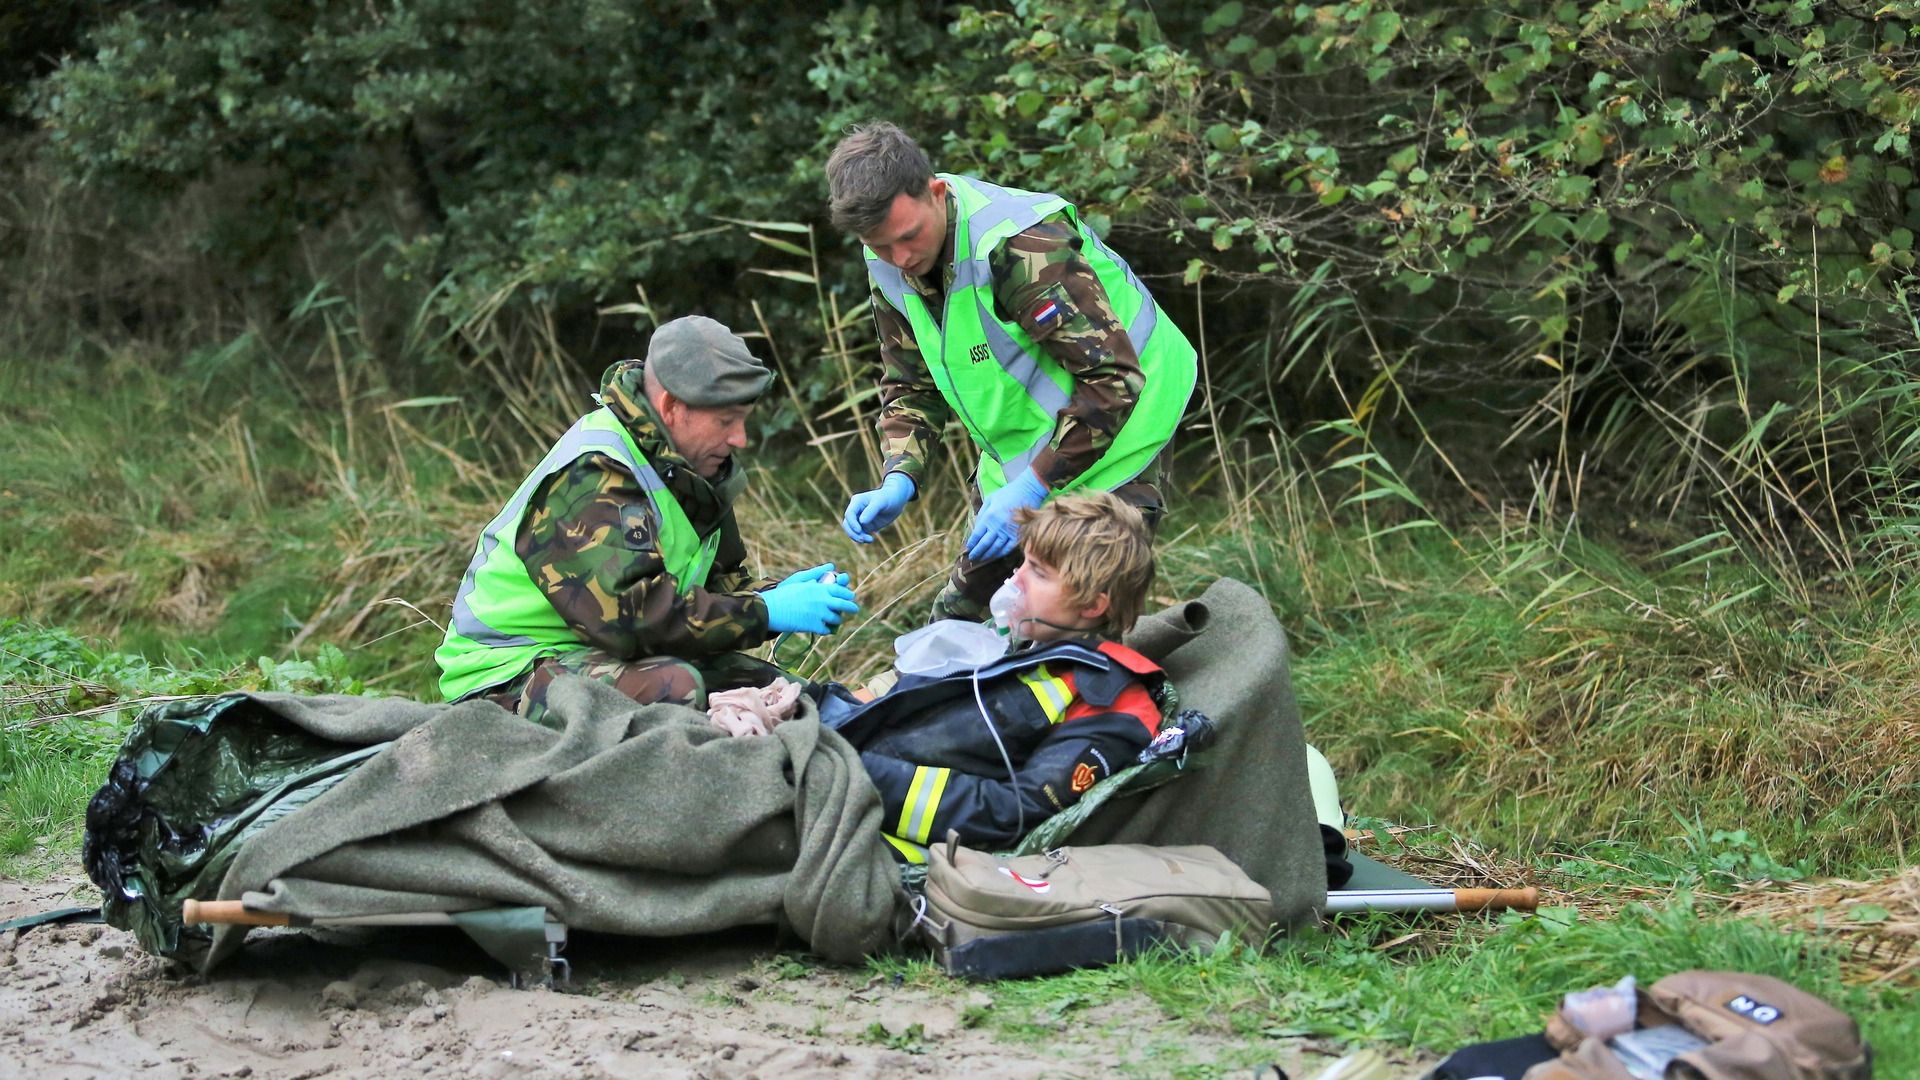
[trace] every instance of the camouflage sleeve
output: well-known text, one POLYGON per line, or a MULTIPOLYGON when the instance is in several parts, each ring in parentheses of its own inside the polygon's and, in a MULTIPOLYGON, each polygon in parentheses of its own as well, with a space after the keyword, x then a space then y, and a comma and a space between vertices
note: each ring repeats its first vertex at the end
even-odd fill
MULTIPOLYGON (((658 545, 658 519, 650 498, 624 466, 604 455, 589 453, 551 476, 535 490, 515 540, 516 551, 555 609, 584 642, 626 660, 664 654, 690 660, 759 644, 769 636, 765 602, 752 592, 729 590, 738 575, 744 575, 744 546, 735 541, 737 564, 723 573, 721 560, 707 581, 681 596, 676 578, 666 570, 658 545)), ((728 546, 723 536, 721 559, 726 559, 728 546)))
POLYGON ((746 566, 747 552, 733 511, 730 507, 726 512, 721 528, 722 534, 713 569, 710 573, 705 587, 712 592, 737 594, 760 591, 777 584, 778 579, 754 576, 746 566))
POLYGON ((1138 402, 1144 380, 1138 357, 1091 263, 1081 255, 1082 239, 1063 215, 1058 215, 1009 238, 990 255, 996 306, 1002 319, 1019 324, 1053 360, 1073 377, 1074 387, 1047 448, 1035 457, 1032 468, 1052 488, 1060 488, 1093 465, 1110 445, 1138 402))
POLYGON ((952 412, 933 382, 906 317, 892 307, 878 290, 872 291, 871 303, 881 352, 882 374, 880 381, 881 413, 877 426, 881 437, 882 473, 900 471, 914 479, 917 488, 924 483, 921 478, 952 412))

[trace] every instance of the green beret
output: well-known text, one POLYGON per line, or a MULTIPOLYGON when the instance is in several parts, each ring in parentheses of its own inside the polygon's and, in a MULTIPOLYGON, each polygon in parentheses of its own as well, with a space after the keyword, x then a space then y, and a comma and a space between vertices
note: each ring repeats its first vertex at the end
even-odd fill
POLYGON ((646 365, 668 392, 684 403, 698 407, 717 407, 754 403, 773 380, 773 373, 750 353, 744 340, 718 321, 702 316, 687 316, 660 325, 649 342, 646 365))

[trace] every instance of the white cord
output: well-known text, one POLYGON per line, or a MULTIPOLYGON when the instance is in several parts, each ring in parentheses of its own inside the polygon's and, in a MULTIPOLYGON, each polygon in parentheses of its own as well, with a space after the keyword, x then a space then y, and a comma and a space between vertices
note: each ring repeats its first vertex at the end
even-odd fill
POLYGON ((905 933, 909 934, 918 927, 924 925, 932 929, 944 930, 944 924, 940 924, 929 915, 929 901, 923 893, 915 896, 911 903, 913 918, 905 933))
POLYGON ((1016 844, 1025 837, 1024 818, 1024 801, 1021 795, 1017 773, 1002 739, 988 712, 980 687, 980 669, 975 666, 970 679, 978 709, 1006 765, 1016 804, 1017 820, 1016 844))

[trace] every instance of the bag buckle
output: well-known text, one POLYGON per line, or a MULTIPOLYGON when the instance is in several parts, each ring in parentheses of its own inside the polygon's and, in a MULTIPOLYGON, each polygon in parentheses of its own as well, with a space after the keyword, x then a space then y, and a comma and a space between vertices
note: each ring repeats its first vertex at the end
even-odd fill
POLYGON ((1042 853, 1048 864, 1038 872, 1038 877, 1046 879, 1054 870, 1066 865, 1069 860, 1068 849, 1063 847, 1048 850, 1042 853))

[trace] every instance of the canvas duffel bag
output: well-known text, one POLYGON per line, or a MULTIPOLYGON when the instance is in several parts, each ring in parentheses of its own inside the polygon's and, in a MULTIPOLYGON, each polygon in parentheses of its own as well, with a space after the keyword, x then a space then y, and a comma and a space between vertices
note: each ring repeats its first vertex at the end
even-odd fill
POLYGON ((1228 931, 1245 942, 1264 943, 1272 921, 1271 894, 1215 848, 1204 846, 1161 847, 1129 844, 1061 847, 1039 855, 1001 857, 961 847, 953 838, 929 850, 928 874, 915 924, 950 974, 983 979, 1043 974, 1110 963, 1160 944, 1209 950, 1228 931))

